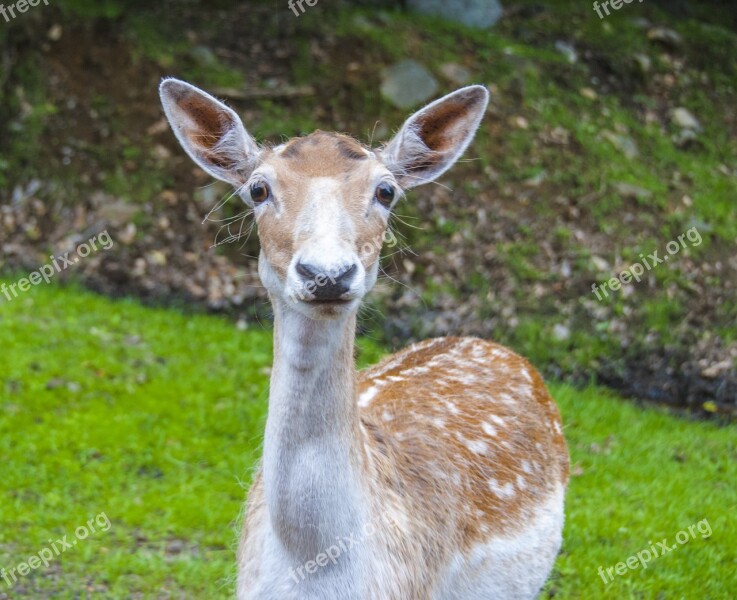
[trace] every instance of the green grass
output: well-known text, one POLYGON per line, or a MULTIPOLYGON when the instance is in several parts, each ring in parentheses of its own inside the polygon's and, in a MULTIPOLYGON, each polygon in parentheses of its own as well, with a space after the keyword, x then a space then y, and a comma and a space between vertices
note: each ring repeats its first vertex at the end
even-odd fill
POLYGON ((737 437, 732 429, 675 418, 657 410, 640 408, 594 388, 579 391, 567 386, 551 385, 551 391, 561 407, 574 472, 567 498, 567 521, 563 551, 556 568, 556 577, 550 584, 562 598, 734 598, 737 593, 737 553, 732 542, 737 536, 737 494, 734 484, 737 473, 737 437), (631 570, 606 586, 597 572, 601 565, 605 570, 667 538, 667 546, 674 546, 677 534, 704 520, 700 530, 713 533, 705 539, 698 531, 690 541, 649 563, 648 568, 631 570))
MULTIPOLYGON (((99 531, 18 582, 10 592, 0 579, 0 597, 110 598, 153 597, 226 598, 232 595, 238 520, 250 475, 259 453, 266 406, 268 370, 271 358, 271 334, 257 325, 240 332, 231 322, 217 317, 146 308, 128 300, 110 301, 76 288, 38 287, 12 302, 0 302, 0 343, 5 352, 0 365, 0 454, 3 458, 0 500, 0 568, 10 569, 66 534, 72 540, 76 528, 102 512, 111 522, 109 531, 99 531)), ((575 474, 569 489, 564 549, 548 589, 559 598, 731 598, 737 590, 737 524, 733 516, 737 510, 737 446, 733 430, 675 418, 656 410, 638 408, 597 389, 578 390, 562 385, 550 386, 563 411, 575 474), (605 585, 596 570, 612 566, 665 537, 672 543, 677 533, 707 518, 713 532, 707 540, 698 535, 682 547, 605 585)), ((382 350, 366 339, 360 341, 360 364, 375 362, 382 350)))

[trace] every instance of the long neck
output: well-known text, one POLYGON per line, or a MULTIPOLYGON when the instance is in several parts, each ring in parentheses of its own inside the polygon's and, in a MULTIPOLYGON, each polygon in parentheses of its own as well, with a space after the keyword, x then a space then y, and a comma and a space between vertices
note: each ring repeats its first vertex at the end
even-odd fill
POLYGON ((335 542, 335 537, 344 537, 357 530, 366 518, 366 505, 361 476, 363 450, 360 444, 354 361, 355 314, 340 320, 314 321, 275 300, 275 346, 264 451, 264 485, 272 526, 286 549, 297 558, 308 561, 335 542))

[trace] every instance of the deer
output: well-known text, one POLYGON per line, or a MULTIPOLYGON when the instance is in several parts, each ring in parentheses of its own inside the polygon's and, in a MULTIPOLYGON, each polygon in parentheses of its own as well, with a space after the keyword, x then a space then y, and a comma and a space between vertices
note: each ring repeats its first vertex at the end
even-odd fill
POLYGON ((489 102, 489 89, 481 85, 465 86, 413 113, 388 143, 374 149, 345 134, 319 131, 276 145, 257 144, 233 109, 197 87, 171 77, 160 84, 160 95, 167 120, 185 152, 208 174, 229 184, 253 213, 260 245, 258 273, 272 306, 274 346, 262 456, 248 493, 237 557, 236 595, 239 600, 474 600, 535 598, 547 581, 561 546, 569 459, 559 411, 538 371, 525 359, 501 345, 475 337, 441 337, 416 343, 359 373, 354 356, 358 308, 378 279, 382 243, 393 211, 409 189, 438 180, 466 152, 482 122, 489 102))

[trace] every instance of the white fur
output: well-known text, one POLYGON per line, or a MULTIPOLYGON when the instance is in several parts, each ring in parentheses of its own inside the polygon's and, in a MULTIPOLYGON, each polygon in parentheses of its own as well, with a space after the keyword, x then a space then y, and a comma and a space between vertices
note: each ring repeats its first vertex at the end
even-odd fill
POLYGON ((535 598, 544 584, 552 568, 561 545, 564 516, 564 489, 561 485, 546 501, 541 504, 519 532, 507 537, 498 537, 485 544, 477 546, 468 556, 457 556, 447 569, 441 586, 431 600, 527 600, 535 598))

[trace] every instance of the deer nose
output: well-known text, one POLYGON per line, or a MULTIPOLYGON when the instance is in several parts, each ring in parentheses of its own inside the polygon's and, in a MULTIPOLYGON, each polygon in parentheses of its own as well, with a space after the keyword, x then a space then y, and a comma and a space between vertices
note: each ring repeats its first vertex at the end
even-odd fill
POLYGON ((350 290, 351 284, 358 269, 357 265, 355 264, 335 270, 325 270, 310 264, 299 262, 296 266, 296 270, 302 279, 303 285, 306 291, 313 295, 316 300, 339 300, 346 293, 350 290))

